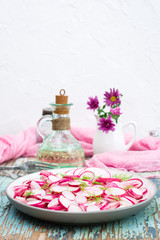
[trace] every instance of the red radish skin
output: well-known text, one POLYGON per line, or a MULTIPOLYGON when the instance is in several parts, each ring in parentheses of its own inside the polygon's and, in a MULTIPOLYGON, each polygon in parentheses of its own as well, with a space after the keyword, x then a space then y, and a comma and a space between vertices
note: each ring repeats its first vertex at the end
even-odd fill
POLYGON ((109 202, 107 200, 101 207, 100 205, 100 210, 103 210, 104 209, 108 206, 109 202))
POLYGON ((77 181, 71 181, 70 183, 69 181, 69 186, 77 187, 81 185, 81 182, 77 181))
POLYGON ((144 196, 148 191, 147 188, 143 187, 144 188, 140 188, 141 191, 144 196))
POLYGON ((53 196, 51 195, 47 195, 43 197, 42 200, 43 201, 48 202, 46 203, 50 203, 53 199, 53 196))

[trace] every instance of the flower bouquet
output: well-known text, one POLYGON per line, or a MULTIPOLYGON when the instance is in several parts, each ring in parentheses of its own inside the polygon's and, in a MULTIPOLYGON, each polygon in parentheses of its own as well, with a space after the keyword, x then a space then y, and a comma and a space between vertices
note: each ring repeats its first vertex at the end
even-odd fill
POLYGON ((99 117, 98 128, 98 129, 103 131, 103 132, 107 133, 110 131, 115 131, 115 126, 118 122, 118 119, 122 113, 120 111, 121 99, 122 95, 123 94, 119 93, 118 89, 112 88, 114 89, 110 89, 110 92, 107 92, 107 90, 104 94, 104 104, 101 108, 99 105, 99 101, 97 96, 93 97, 89 97, 89 99, 87 103, 88 106, 87 109, 90 109, 94 111, 96 110, 99 117))

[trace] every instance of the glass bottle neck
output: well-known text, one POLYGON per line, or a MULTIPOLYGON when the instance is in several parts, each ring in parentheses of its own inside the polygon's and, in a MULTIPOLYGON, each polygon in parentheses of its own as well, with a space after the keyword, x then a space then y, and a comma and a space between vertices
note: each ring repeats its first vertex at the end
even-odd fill
POLYGON ((69 114, 53 114, 53 119, 67 118, 70 118, 69 114))

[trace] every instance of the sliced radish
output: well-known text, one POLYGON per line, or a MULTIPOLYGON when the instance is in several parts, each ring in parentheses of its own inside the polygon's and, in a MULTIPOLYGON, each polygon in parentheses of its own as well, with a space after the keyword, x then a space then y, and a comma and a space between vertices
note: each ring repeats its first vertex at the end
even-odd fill
POLYGON ((120 203, 120 204, 119 208, 124 207, 130 206, 134 205, 130 202, 125 201, 121 200, 120 203))
POLYGON ((107 206, 102 209, 103 210, 115 209, 119 207, 120 206, 120 202, 118 201, 114 202, 112 202, 107 205, 107 206))
POLYGON ((48 177, 49 182, 52 183, 56 183, 62 179, 59 175, 59 178, 58 176, 50 175, 48 177))
POLYGON ((54 174, 46 170, 42 170, 40 173, 40 175, 47 177, 51 176, 49 175, 54 175, 54 174))
POLYGON ((123 181, 119 178, 106 178, 100 177, 96 179, 96 182, 106 183, 110 183, 114 181, 117 182, 119 182, 123 181))
POLYGON ((53 196, 48 194, 49 195, 47 195, 42 198, 42 201, 44 201, 48 203, 52 201, 53 200, 53 196))
POLYGON ((105 192, 106 195, 109 196, 111 195, 121 197, 125 196, 127 194, 125 190, 118 187, 114 187, 112 188, 106 189, 105 192))
POLYGON ((41 203, 43 202, 40 200, 34 200, 36 199, 32 200, 30 198, 30 201, 27 201, 27 204, 31 206, 36 206, 41 203))
POLYGON ((26 180, 21 184, 29 186, 31 181, 32 180, 26 180))
POLYGON ((14 198, 18 201, 27 205, 42 208, 46 208, 50 210, 57 211, 66 211, 75 212, 92 211, 105 210, 125 207, 142 202, 147 200, 146 194, 149 190, 144 186, 143 188, 143 181, 138 178, 134 178, 124 181, 119 178, 112 178, 110 173, 104 170, 94 167, 89 168, 77 168, 69 169, 65 174, 61 175, 60 173, 54 174, 46 170, 40 172, 39 178, 35 178, 30 180, 26 180, 20 185, 13 187, 14 194, 14 198), (97 197, 99 198, 97 203, 97 197))
POLYGON ((36 189, 40 189, 41 187, 37 182, 33 181, 31 181, 30 186, 31 190, 36 189))
POLYGON ((65 172, 66 175, 69 176, 73 176, 73 174, 75 170, 74 168, 72 169, 71 169, 65 172))
POLYGON ((110 183, 106 183, 108 184, 104 187, 108 188, 119 187, 117 184, 118 183, 112 182, 108 182, 110 183))
POLYGON ((127 195, 127 196, 122 197, 121 200, 128 201, 126 202, 131 202, 132 204, 136 204, 137 202, 138 201, 134 198, 127 195))
POLYGON ((48 208, 54 208, 54 207, 59 205, 59 198, 54 198, 53 200, 52 198, 52 202, 51 200, 47 207, 48 208))
POLYGON ((85 178, 90 180, 94 180, 95 176, 95 174, 93 172, 89 171, 85 171, 81 173, 79 177, 82 179, 86 179, 85 178))
POLYGON ((102 194, 103 194, 103 190, 98 186, 93 185, 95 186, 91 187, 86 187, 84 192, 83 190, 83 195, 87 197, 94 196, 98 196, 102 194))
POLYGON ((76 168, 74 172, 73 173, 74 176, 78 176, 79 175, 83 172, 84 172, 86 168, 76 168))
POLYGON ((145 195, 148 191, 148 189, 144 187, 138 189, 143 193, 141 194, 145 195))
POLYGON ((101 209, 96 205, 91 205, 87 207, 86 210, 87 212, 98 211, 101 209))
POLYGON ((77 205, 77 203, 68 199, 65 197, 61 195, 59 198, 59 202, 64 208, 68 209, 68 207, 72 204, 73 205, 77 205))
POLYGON ((143 185, 143 181, 141 179, 133 178, 134 179, 130 179, 123 182, 123 186, 126 187, 132 186, 138 188, 139 188, 143 185))
POLYGON ((139 199, 143 197, 143 194, 140 189, 138 189, 134 187, 127 190, 127 191, 130 196, 136 198, 134 199, 139 199))
POLYGON ((145 197, 141 198, 138 202, 139 203, 147 200, 147 198, 143 198, 145 197))
POLYGON ((82 210, 79 206, 75 205, 72 205, 72 204, 68 207, 68 211, 71 212, 82 212, 82 210))
POLYGON ((26 203, 26 199, 23 197, 17 197, 19 196, 15 197, 16 200, 22 203, 26 203))
POLYGON ((69 186, 72 186, 77 187, 81 185, 81 182, 79 181, 71 181, 70 183, 69 181, 69 186))
POLYGON ((75 200, 75 195, 71 192, 66 190, 62 192, 62 195, 66 198, 72 201, 75 200))
POLYGON ((60 193, 61 192, 66 191, 64 190, 75 192, 79 191, 81 189, 78 187, 64 186, 56 185, 55 186, 51 186, 53 187, 49 190, 51 191, 60 193))
POLYGON ((82 195, 83 196, 77 196, 75 197, 75 201, 79 204, 83 204, 87 203, 87 198, 86 197, 82 195))
POLYGON ((51 208, 49 208, 50 210, 61 211, 66 211, 66 207, 65 209, 62 205, 59 205, 55 206, 51 208))
POLYGON ((100 176, 106 178, 110 178, 111 177, 111 173, 108 171, 107 170, 95 167, 89 167, 84 170, 87 171, 85 170, 93 172, 96 176, 100 176))
POLYGON ((108 206, 109 202, 108 201, 104 201, 102 205, 101 203, 100 209, 102 210, 108 206))
POLYGON ((33 195, 41 195, 42 197, 46 195, 46 194, 45 190, 41 189, 33 189, 32 191, 33 195))

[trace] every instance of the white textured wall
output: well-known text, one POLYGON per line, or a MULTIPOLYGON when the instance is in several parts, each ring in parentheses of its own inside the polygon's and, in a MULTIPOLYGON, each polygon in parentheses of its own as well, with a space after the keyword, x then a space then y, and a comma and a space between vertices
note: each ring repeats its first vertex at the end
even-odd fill
POLYGON ((86 103, 88 96, 99 96, 102 101, 104 91, 108 90, 113 87, 118 88, 123 94, 123 111, 122 122, 126 122, 132 120, 137 123, 139 136, 144 136, 148 135, 149 130, 160 126, 160 0, 59 0, 0 0, 0 134, 7 133, 15 133, 36 123, 41 114, 41 109, 48 106, 48 103, 54 101, 54 95, 57 94, 60 88, 65 88, 69 96, 70 100, 74 105, 71 110, 72 124, 80 126, 95 126, 95 121, 91 112, 86 109, 86 103))

